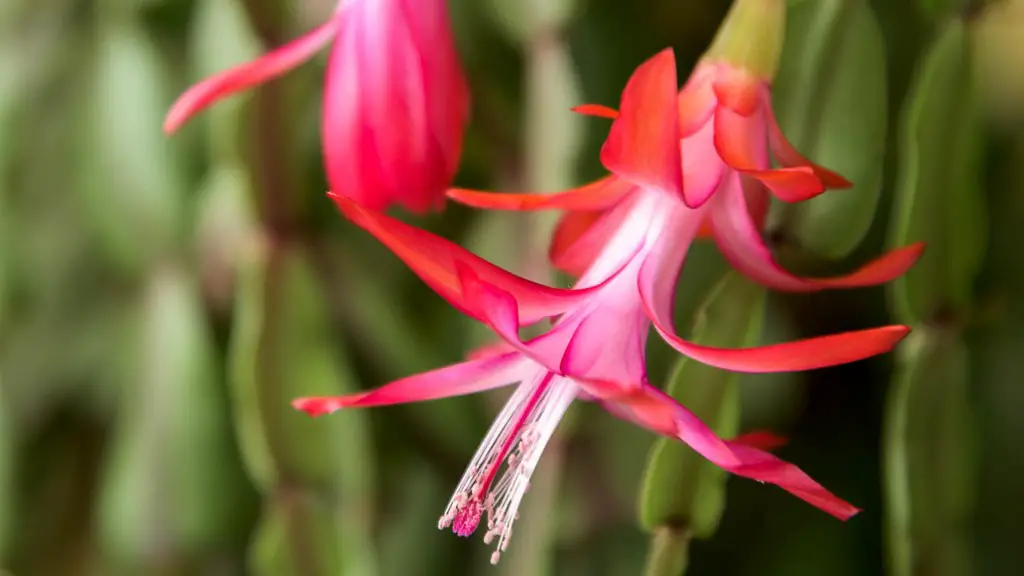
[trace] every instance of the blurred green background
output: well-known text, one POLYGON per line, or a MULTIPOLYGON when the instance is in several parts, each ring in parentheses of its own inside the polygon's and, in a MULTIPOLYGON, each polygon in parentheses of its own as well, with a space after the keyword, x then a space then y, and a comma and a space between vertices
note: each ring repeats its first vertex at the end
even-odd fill
MULTIPOLYGON (((579 402, 543 456, 508 552, 496 568, 488 564, 492 547, 436 530, 436 521, 505 392, 309 419, 288 406, 293 396, 358 390, 457 360, 489 335, 439 299, 372 238, 344 222, 325 197, 317 133, 323 57, 259 91, 218 104, 170 139, 161 132, 162 117, 173 98, 194 81, 308 31, 333 9, 331 0, 1 0, 0 5, 0 570, 17 576, 130 575, 222 575, 641 574, 651 539, 638 522, 637 495, 654 437, 579 402)), ((721 523, 690 545, 688 575, 1024 575, 1019 529, 1024 500, 1024 257, 1024 1, 793 0, 774 106, 785 131, 808 156, 843 173, 857 185, 800 207, 775 207, 768 234, 792 271, 825 275, 851 269, 892 245, 927 240, 929 253, 910 276, 888 288, 802 295, 769 295, 761 340, 769 342, 901 321, 916 329, 898 354, 818 372, 738 378, 742 430, 769 429, 791 438, 780 454, 865 511, 845 524, 772 487, 731 479, 721 523)), ((724 0, 449 0, 451 16, 475 100, 458 183, 468 188, 556 190, 601 176, 598 154, 608 123, 572 115, 567 108, 586 101, 614 106, 632 69, 660 49, 673 46, 684 78, 729 8, 724 0)), ((544 253, 553 215, 486 214, 451 205, 441 214, 409 219, 526 276, 552 282, 544 253)), ((701 300, 727 268, 712 246, 699 246, 686 266, 678 318, 688 326, 701 300)), ((650 380, 664 383, 677 356, 652 337, 650 380)))

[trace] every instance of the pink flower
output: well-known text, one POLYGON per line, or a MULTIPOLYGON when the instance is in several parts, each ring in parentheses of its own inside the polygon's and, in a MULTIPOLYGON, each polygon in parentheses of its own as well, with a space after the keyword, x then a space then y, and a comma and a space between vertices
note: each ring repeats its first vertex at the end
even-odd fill
POLYGON ((271 80, 303 63, 334 39, 327 67, 322 124, 324 163, 331 189, 373 209, 383 209, 395 203, 417 213, 442 207, 444 192, 457 170, 465 124, 468 120, 469 96, 453 41, 444 0, 341 0, 331 18, 318 28, 256 60, 215 75, 190 88, 174 103, 165 120, 164 131, 173 132, 199 111, 222 98, 271 80))
POLYGON ((724 166, 713 153, 713 133, 700 127, 681 140, 685 119, 679 116, 674 55, 667 49, 639 67, 623 92, 621 109, 602 151, 602 160, 614 174, 596 183, 560 194, 493 194, 456 190, 450 195, 472 205, 510 209, 562 209, 585 215, 578 226, 562 223, 564 243, 555 238, 557 260, 581 275, 574 290, 559 290, 525 280, 487 262, 448 241, 332 194, 341 212, 383 242, 441 296, 463 312, 488 325, 502 340, 502 345, 472 356, 471 360, 393 382, 377 389, 349 396, 300 398, 293 405, 313 416, 346 408, 420 401, 473 393, 516 383, 516 388, 474 457, 439 522, 462 536, 470 535, 487 515, 485 541, 496 539, 495 563, 508 542, 516 511, 540 454, 571 402, 579 398, 600 402, 609 412, 663 435, 678 438, 719 466, 735 474, 776 485, 839 518, 848 518, 858 511, 793 466, 763 450, 772 438, 758 435, 729 440, 721 438, 683 406, 647 382, 644 347, 651 324, 679 352, 718 368, 743 372, 774 372, 807 370, 855 361, 888 351, 909 332, 905 326, 891 326, 747 349, 723 349, 691 343, 676 334, 671 317, 676 282, 688 248, 706 220, 737 266, 770 285, 795 290, 863 286, 885 282, 903 273, 920 255, 919 245, 896 251, 845 277, 825 280, 796 278, 775 265, 761 239, 740 185, 749 174, 724 166), (553 317, 553 327, 543 335, 524 341, 518 335, 520 327, 553 317), (704 158, 706 163, 690 164, 689 156, 704 158))

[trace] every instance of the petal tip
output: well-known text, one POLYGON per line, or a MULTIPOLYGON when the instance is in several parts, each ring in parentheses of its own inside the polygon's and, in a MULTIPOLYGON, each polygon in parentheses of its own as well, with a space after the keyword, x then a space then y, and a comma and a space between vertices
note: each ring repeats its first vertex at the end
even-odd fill
POLYGON ((292 407, 307 414, 312 417, 316 417, 335 412, 342 407, 324 398, 310 397, 302 397, 292 401, 292 407))

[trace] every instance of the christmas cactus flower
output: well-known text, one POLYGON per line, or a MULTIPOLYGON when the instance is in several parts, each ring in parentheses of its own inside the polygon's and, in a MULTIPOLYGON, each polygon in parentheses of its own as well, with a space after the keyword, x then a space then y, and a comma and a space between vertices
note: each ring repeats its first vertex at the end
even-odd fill
MULTIPOLYGON (((501 345, 464 362, 393 382, 378 389, 348 396, 299 398, 293 405, 314 416, 341 409, 421 401, 472 393, 513 384, 517 387, 482 443, 439 522, 465 537, 485 522, 485 541, 496 540, 495 563, 508 543, 517 509, 542 451, 569 405, 576 399, 596 401, 612 413, 662 435, 678 439, 732 474, 774 484, 840 519, 854 515, 857 509, 825 489, 801 470, 762 449, 763 436, 722 439, 686 408, 647 381, 644 350, 651 325, 676 350, 703 363, 738 372, 775 372, 808 370, 851 362, 888 351, 909 333, 905 326, 888 326, 760 347, 729 349, 698 345, 677 335, 671 318, 676 284, 688 247, 707 224, 740 269, 772 286, 801 290, 874 285, 901 275, 920 255, 919 245, 892 252, 845 277, 828 279, 796 278, 775 265, 763 244, 741 184, 749 181, 778 183, 768 168, 740 169, 712 164, 714 132, 692 128, 694 122, 677 91, 674 55, 667 49, 639 67, 628 83, 600 157, 613 174, 597 183, 558 194, 492 194, 455 189, 450 196, 474 206, 511 209, 560 209, 570 211, 553 243, 556 260, 580 276, 573 289, 561 290, 530 282, 495 266, 448 241, 360 205, 341 195, 331 195, 342 213, 386 245, 443 298, 468 315, 488 325, 501 339, 501 345), (549 331, 527 341, 519 337, 520 327, 553 318, 549 331)), ((820 179, 819 169, 809 167, 799 173, 820 179)))

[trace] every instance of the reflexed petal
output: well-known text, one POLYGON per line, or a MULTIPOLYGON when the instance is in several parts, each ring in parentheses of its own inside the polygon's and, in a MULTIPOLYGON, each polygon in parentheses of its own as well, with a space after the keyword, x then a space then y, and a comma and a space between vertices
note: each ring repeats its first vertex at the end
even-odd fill
POLYGON ((613 414, 659 434, 680 439, 711 462, 733 474, 776 485, 824 511, 844 520, 856 514, 859 510, 831 493, 794 465, 786 462, 767 452, 751 446, 749 442, 726 441, 717 436, 714 431, 687 409, 662 391, 650 386, 631 389, 628 393, 612 397, 602 396, 603 390, 587 390, 593 395, 599 398, 604 406, 613 414))
POLYGON ((714 124, 714 146, 722 160, 732 168, 743 171, 765 170, 769 168, 766 135, 763 116, 761 112, 748 116, 744 116, 723 106, 719 106, 715 113, 714 124))
POLYGON ((594 182, 567 191, 552 193, 503 193, 487 192, 456 188, 450 189, 447 193, 448 197, 460 203, 477 208, 500 210, 533 210, 556 209, 573 211, 586 210, 602 210, 615 204, 636 189, 636 185, 614 175, 610 175, 594 182))
POLYGON ((851 187, 851 183, 839 174, 813 163, 800 154, 784 135, 772 110, 770 99, 766 98, 765 105, 768 134, 768 140, 772 153, 780 164, 789 167, 809 167, 826 189, 839 189, 851 187))
POLYGON ((619 117, 614 121, 601 151, 601 161, 610 171, 640 186, 657 189, 676 196, 682 195, 683 189, 679 146, 680 138, 677 105, 675 58, 671 49, 666 49, 639 66, 628 82, 622 97, 619 117))
POLYGON ((339 15, 306 34, 254 60, 212 76, 191 87, 176 100, 166 115, 163 128, 166 133, 171 133, 177 130, 194 115, 218 100, 268 81, 289 71, 310 58, 335 36, 339 22, 339 15))
POLYGON ((914 244, 891 251, 848 275, 832 278, 801 278, 790 273, 776 263, 749 211, 738 176, 733 175, 729 184, 716 196, 712 206, 711 218, 716 240, 722 252, 732 265, 761 284, 773 289, 789 291, 815 291, 828 288, 846 288, 872 286, 890 281, 906 272, 920 257, 924 249, 924 243, 914 244))
POLYGON ((641 269, 638 282, 640 295, 647 313, 658 332, 667 343, 681 353, 705 364, 736 372, 780 372, 809 370, 852 362, 890 351, 910 330, 904 326, 891 326, 844 333, 780 344, 748 348, 729 349, 700 345, 681 338, 674 329, 672 309, 675 291, 675 279, 684 257, 676 252, 686 247, 678 238, 664 238, 648 256, 641 269))
POLYGON ((524 279, 500 268, 445 239, 392 218, 382 213, 366 209, 346 197, 329 193, 340 211, 353 222, 375 236, 401 259, 436 292, 459 310, 479 319, 478 314, 467 307, 456 268, 463 266, 469 268, 483 281, 501 287, 516 299, 520 319, 527 325, 543 318, 559 314, 590 296, 597 288, 566 290, 553 288, 524 279))
POLYGON ((342 396, 297 398, 292 405, 314 417, 344 408, 367 407, 417 402, 476 393, 507 385, 524 379, 537 368, 516 351, 497 355, 492 355, 448 366, 401 379, 369 391, 342 396))
POLYGON ((619 112, 613 108, 607 106, 596 104, 585 104, 571 108, 572 111, 584 115, 613 119, 618 118, 619 112))
POLYGON ((718 188, 726 172, 726 165, 719 156, 714 146, 715 128, 713 123, 709 123, 692 135, 683 139, 681 145, 683 169, 683 182, 687 207, 696 208, 702 207, 718 188))

